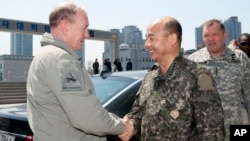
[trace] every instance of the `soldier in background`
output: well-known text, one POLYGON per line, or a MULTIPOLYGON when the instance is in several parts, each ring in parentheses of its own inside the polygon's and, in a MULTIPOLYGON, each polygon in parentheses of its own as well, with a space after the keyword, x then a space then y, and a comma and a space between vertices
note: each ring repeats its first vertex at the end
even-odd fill
POLYGON ((230 130, 230 125, 250 124, 248 118, 250 114, 246 112, 250 109, 250 63, 248 58, 246 54, 242 51, 238 49, 233 49, 225 46, 225 41, 227 38, 227 33, 223 24, 220 20, 213 19, 206 21, 203 25, 203 41, 206 47, 195 52, 188 57, 190 59, 199 63, 210 70, 213 74, 213 76, 217 84, 217 88, 219 92, 222 103, 222 106, 224 110, 225 118, 226 140, 229 140, 230 130))
POLYGON ((230 43, 229 47, 237 48, 241 50, 246 53, 249 58, 250 58, 250 34, 248 33, 244 33, 240 35, 238 39, 239 40, 232 40, 230 43))
POLYGON ((112 72, 111 62, 110 62, 109 58, 106 58, 104 61, 104 70, 108 72, 112 72))
POLYGON ((225 135, 224 124, 224 115, 216 85, 211 73, 200 65, 183 57, 180 52, 182 36, 182 28, 179 22, 175 19, 171 17, 164 17, 156 19, 147 27, 145 47, 149 52, 152 60, 158 61, 157 62, 146 75, 138 92, 132 109, 124 118, 134 123, 135 128, 138 132, 134 133, 143 141, 215 141, 223 141, 225 135))
POLYGON ((132 67, 133 67, 131 60, 132 59, 128 59, 127 63, 126 64, 126 70, 128 71, 132 71, 132 67))
POLYGON ((97 58, 96 57, 95 61, 92 66, 93 68, 93 72, 94 74, 98 74, 99 72, 99 63, 97 58))
POLYGON ((123 68, 119 58, 117 58, 116 60, 115 58, 114 65, 115 65, 114 72, 117 70, 120 72, 121 71, 123 71, 123 68))

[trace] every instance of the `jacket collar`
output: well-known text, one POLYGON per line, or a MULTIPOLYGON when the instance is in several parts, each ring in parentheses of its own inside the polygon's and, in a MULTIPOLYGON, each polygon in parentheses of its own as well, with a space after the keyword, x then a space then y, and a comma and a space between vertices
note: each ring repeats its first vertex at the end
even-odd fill
POLYGON ((54 46, 62 49, 66 51, 77 59, 79 59, 77 60, 81 59, 74 50, 70 47, 62 40, 56 37, 49 33, 44 33, 40 42, 41 43, 41 47, 49 45, 53 45, 54 46))

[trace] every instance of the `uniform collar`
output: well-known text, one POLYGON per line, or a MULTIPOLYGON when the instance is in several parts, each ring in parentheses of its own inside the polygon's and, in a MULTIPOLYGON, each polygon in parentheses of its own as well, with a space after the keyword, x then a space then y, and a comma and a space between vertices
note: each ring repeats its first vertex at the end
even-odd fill
POLYGON ((164 80, 168 77, 173 75, 173 73, 176 69, 177 68, 181 65, 185 65, 183 64, 182 63, 184 58, 183 58, 182 54, 179 54, 173 61, 166 73, 162 75, 160 72, 160 67, 158 63, 155 64, 151 70, 154 69, 157 71, 157 76, 154 78, 155 80, 160 79, 164 80))
POLYGON ((221 60, 233 60, 233 58, 237 57, 235 56, 235 52, 229 48, 225 46, 224 51, 221 55, 217 58, 210 56, 210 57, 214 59, 212 60, 218 60, 216 59, 221 60))
POLYGON ((42 47, 48 45, 52 45, 56 47, 60 48, 66 51, 77 59, 79 60, 81 59, 74 50, 70 47, 62 40, 56 37, 49 33, 44 33, 40 42, 42 47))

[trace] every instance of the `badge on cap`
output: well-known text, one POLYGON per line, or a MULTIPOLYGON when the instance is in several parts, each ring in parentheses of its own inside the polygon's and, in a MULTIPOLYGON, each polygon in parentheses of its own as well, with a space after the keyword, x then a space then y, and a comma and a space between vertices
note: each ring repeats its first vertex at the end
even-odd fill
POLYGON ((179 111, 177 110, 173 110, 170 112, 170 116, 174 119, 175 119, 179 117, 179 111))

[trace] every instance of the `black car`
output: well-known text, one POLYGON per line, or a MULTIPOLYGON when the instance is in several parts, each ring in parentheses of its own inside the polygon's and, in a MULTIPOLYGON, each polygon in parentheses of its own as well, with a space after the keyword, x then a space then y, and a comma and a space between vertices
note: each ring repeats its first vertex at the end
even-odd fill
MULTIPOLYGON (((135 96, 147 71, 145 70, 143 71, 128 71, 124 72, 104 73, 100 75, 96 75, 92 76, 92 78, 96 92, 97 97, 99 98, 104 108, 122 118, 131 108, 134 101, 135 96)), ((27 117, 26 103, 22 104, 19 104, 15 106, 0 109, 0 141, 33 141, 33 134, 28 124, 27 117)), ((117 136, 108 136, 108 141, 114 141, 118 140, 117 136)))

